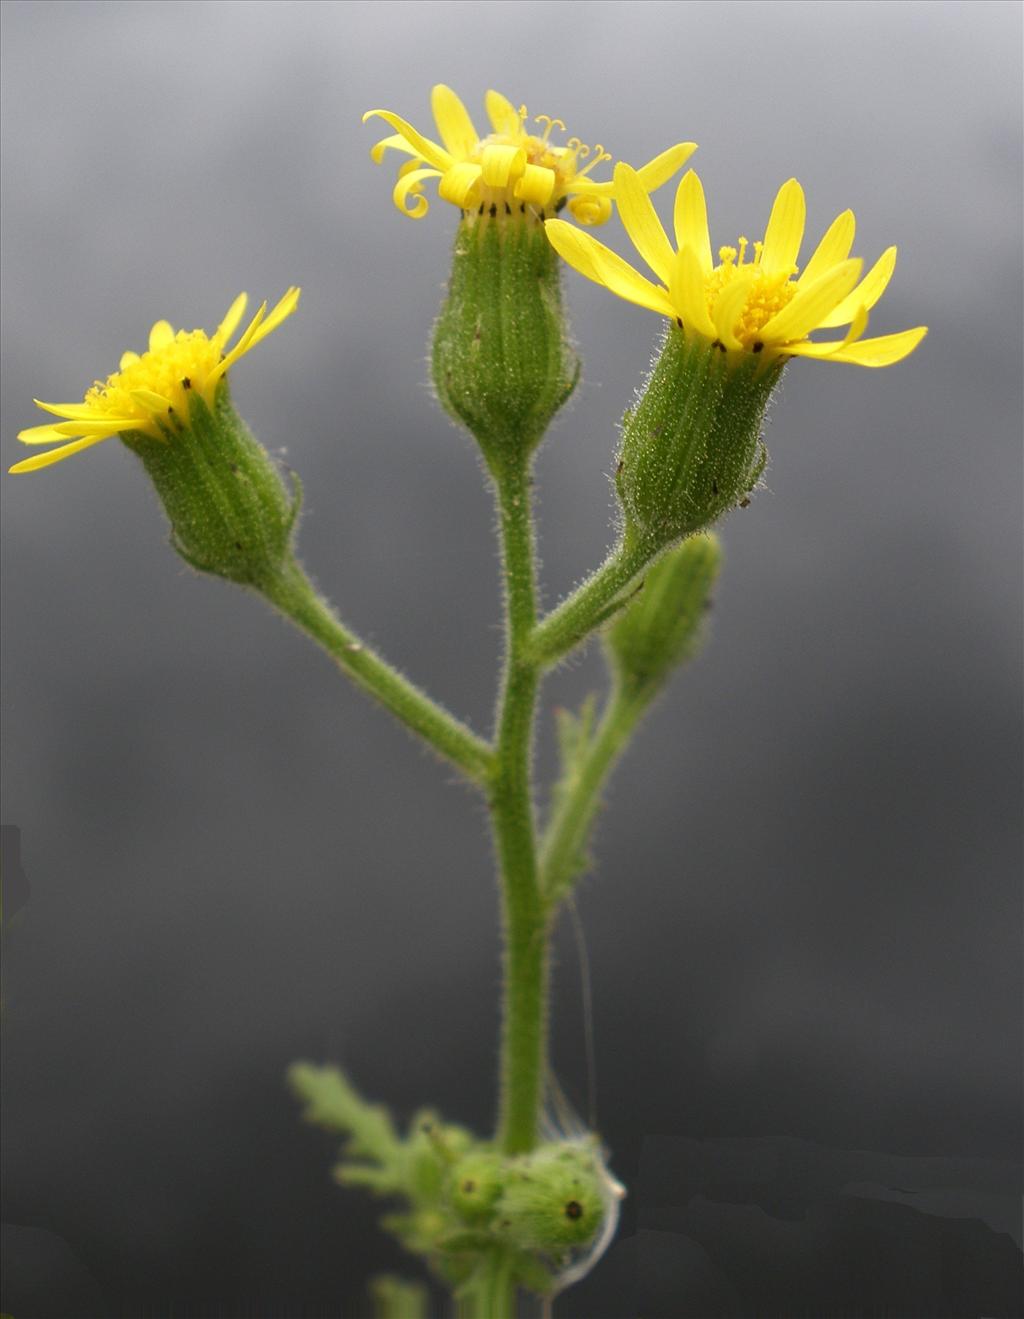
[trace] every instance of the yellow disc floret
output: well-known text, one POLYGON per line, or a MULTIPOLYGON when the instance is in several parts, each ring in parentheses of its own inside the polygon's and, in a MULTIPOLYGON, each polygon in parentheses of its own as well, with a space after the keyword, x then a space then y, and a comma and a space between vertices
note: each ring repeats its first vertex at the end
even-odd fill
POLYGON ((748 239, 740 236, 737 247, 725 246, 719 249, 719 264, 705 280, 705 296, 709 315, 713 317, 719 297, 738 279, 744 282, 745 295, 737 317, 730 327, 732 335, 744 349, 751 349, 758 343, 764 326, 791 301, 797 291, 793 278, 799 270, 794 266, 775 274, 768 274, 761 267, 762 242, 755 243, 752 262, 744 263, 748 239))
MULTIPOLYGON (((427 180, 437 178, 439 195, 465 212, 493 217, 516 216, 541 219, 566 207, 579 222, 588 225, 602 224, 610 215, 615 193, 614 180, 595 181, 590 172, 611 157, 602 146, 589 147, 573 136, 563 143, 552 139, 555 132, 566 132, 563 121, 541 114, 531 120, 524 105, 517 110, 507 98, 492 90, 486 94, 486 107, 492 131, 481 137, 460 98, 446 85, 436 85, 432 92, 432 108, 441 143, 426 138, 406 121, 388 110, 371 110, 363 118, 382 117, 396 132, 375 144, 370 155, 379 164, 388 150, 397 150, 411 157, 400 169, 392 197, 398 209, 411 218, 422 218, 430 207, 422 188, 427 180)), ((638 172, 644 187, 652 192, 676 172, 696 147, 691 143, 680 143, 663 152, 638 172)))
POLYGON ((152 437, 170 439, 177 427, 187 422, 190 394, 200 398, 212 409, 216 390, 231 366, 271 333, 297 308, 301 290, 292 287, 269 313, 264 302, 230 351, 226 346, 242 319, 247 303, 247 294, 239 294, 212 336, 200 329, 176 332, 166 320, 157 321, 150 331, 148 349, 142 355, 129 351, 122 355, 119 370, 87 390, 82 403, 52 404, 35 400, 38 407, 63 420, 23 430, 18 437, 25 444, 61 444, 11 467, 13 473, 38 470, 121 432, 140 432, 152 437))

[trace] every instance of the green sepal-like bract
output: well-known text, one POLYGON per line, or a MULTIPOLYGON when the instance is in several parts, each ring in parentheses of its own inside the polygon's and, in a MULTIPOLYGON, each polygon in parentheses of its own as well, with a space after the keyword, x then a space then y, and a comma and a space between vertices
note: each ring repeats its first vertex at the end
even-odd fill
POLYGON ((432 352, 432 378, 440 402, 452 418, 466 426, 475 437, 492 469, 536 447, 555 414, 573 393, 580 365, 569 341, 562 300, 560 259, 537 222, 526 215, 465 216, 458 227, 449 290, 434 328, 432 352))
POLYGON ((751 353, 739 359, 702 339, 688 339, 677 326, 670 327, 639 403, 624 417, 616 478, 617 489, 625 515, 627 535, 639 536, 651 547, 667 544, 710 526, 722 513, 742 502, 755 487, 768 457, 761 438, 764 411, 782 368, 751 353))
POLYGON ((289 491, 268 452, 256 441, 233 407, 226 380, 219 385, 212 410, 196 393, 190 397, 188 417, 168 416, 161 439, 139 432, 125 432, 121 438, 140 457, 155 487, 170 521, 172 546, 192 568, 259 589, 278 577, 291 556, 293 532, 301 501, 298 481, 293 474, 294 491, 289 491))
POLYGON ((720 562, 720 547, 714 534, 692 536, 663 555, 646 574, 642 588, 604 633, 606 652, 624 695, 650 701, 678 665, 691 657, 700 644, 703 621, 720 562))

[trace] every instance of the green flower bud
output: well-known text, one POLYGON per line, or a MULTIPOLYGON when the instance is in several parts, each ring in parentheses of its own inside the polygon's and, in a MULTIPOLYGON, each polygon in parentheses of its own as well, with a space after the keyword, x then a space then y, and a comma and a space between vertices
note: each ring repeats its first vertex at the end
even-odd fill
POLYGON ((756 484, 768 456, 760 435, 766 406, 783 368, 776 362, 763 363, 753 354, 734 362, 729 354, 699 338, 688 341, 679 327, 671 326, 639 404, 624 417, 616 483, 629 529, 657 545, 670 543, 709 526, 727 510, 744 501, 756 484))
POLYGON ((720 564, 720 548, 715 535, 697 535, 672 548, 646 573, 643 586, 629 606, 618 615, 603 637, 610 662, 624 688, 650 698, 666 680, 674 668, 694 654, 701 642, 701 626, 720 564))
POLYGON ((512 1162, 506 1187, 499 1206, 499 1228, 505 1238, 519 1247, 560 1256, 570 1249, 587 1245, 599 1232, 609 1211, 608 1175, 590 1147, 571 1144, 556 1144, 541 1147, 531 1155, 519 1157, 512 1162))
POLYGON ((471 430, 492 468, 535 448, 553 418, 572 393, 579 373, 579 362, 570 345, 562 302, 560 259, 532 214, 465 214, 457 232, 449 291, 434 329, 432 363, 433 379, 439 400, 451 417, 471 430))
POLYGON ((505 1163, 499 1155, 491 1153, 474 1153, 459 1161, 452 1170, 451 1191, 452 1205, 461 1218, 472 1224, 479 1224, 490 1217, 505 1185, 506 1175, 505 1163))
POLYGON ((258 589, 277 578, 291 557, 293 532, 301 501, 296 477, 294 493, 286 488, 277 467, 234 410, 226 381, 219 385, 211 408, 198 393, 189 398, 187 418, 172 413, 164 423, 166 434, 158 437, 138 431, 122 432, 123 442, 139 456, 159 495, 171 525, 171 545, 192 568, 258 589))

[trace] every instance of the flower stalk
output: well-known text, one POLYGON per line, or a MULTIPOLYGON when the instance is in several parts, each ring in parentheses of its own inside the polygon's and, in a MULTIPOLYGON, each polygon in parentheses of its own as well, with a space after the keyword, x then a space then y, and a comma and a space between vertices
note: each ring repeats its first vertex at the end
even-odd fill
POLYGON ((399 673, 343 623, 315 589, 299 563, 292 557, 277 575, 263 586, 262 593, 281 613, 318 643, 357 686, 373 697, 411 731, 419 735, 441 757, 451 762, 473 783, 485 789, 494 775, 495 757, 490 745, 399 673))

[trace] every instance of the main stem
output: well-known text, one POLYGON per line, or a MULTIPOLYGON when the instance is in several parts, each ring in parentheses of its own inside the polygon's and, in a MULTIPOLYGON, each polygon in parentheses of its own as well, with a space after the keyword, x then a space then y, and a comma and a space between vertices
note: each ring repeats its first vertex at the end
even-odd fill
POLYGON ((529 458, 519 455, 494 468, 503 551, 506 636, 505 663, 497 718, 496 763, 491 808, 501 879, 505 944, 498 1139, 504 1153, 511 1155, 529 1152, 537 1141, 546 1056, 548 973, 548 922, 539 886, 531 780, 532 738, 539 669, 526 650, 537 617, 529 458))

